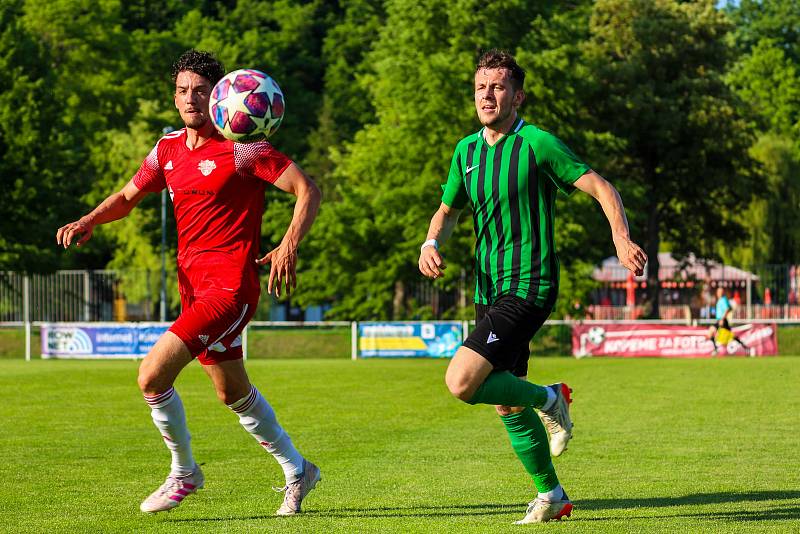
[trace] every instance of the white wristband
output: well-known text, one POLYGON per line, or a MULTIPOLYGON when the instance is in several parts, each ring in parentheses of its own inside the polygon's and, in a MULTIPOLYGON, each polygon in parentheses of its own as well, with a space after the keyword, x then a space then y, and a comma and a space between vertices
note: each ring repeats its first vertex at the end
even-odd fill
POLYGON ((435 239, 429 239, 422 244, 420 249, 421 251, 425 248, 429 246, 433 246, 438 252, 439 245, 437 240, 435 239))

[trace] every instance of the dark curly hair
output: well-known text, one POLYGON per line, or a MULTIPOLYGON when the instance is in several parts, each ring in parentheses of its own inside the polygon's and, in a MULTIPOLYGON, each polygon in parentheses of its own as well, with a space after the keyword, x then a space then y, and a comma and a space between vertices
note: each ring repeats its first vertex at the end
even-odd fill
POLYGON ((502 50, 492 49, 483 53, 479 59, 476 68, 476 72, 482 69, 493 69, 504 68, 509 70, 511 82, 515 90, 520 90, 524 87, 525 71, 517 63, 514 57, 509 53, 502 50))
POLYGON ((215 58, 211 53, 192 49, 183 53, 173 65, 172 70, 172 81, 175 82, 179 73, 185 71, 190 71, 195 73, 208 79, 212 87, 224 76, 225 72, 222 63, 215 58))

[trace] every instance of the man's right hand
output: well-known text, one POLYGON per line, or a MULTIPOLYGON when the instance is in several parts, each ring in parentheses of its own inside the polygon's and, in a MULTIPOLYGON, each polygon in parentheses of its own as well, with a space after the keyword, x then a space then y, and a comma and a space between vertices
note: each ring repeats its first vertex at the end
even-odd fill
POLYGON ((614 244, 616 248, 618 258, 621 264, 637 276, 642 276, 644 273, 644 268, 648 258, 645 252, 635 243, 627 237, 619 236, 612 236, 614 244))
POLYGON ((432 279, 436 279, 441 277, 445 274, 443 272, 446 268, 443 258, 435 246, 425 246, 421 251, 418 264, 420 272, 425 276, 432 279))
POLYGON ((88 223, 83 218, 79 220, 68 224, 58 229, 56 238, 58 245, 63 245, 64 248, 68 248, 75 239, 75 244, 79 247, 84 243, 89 240, 93 232, 94 225, 88 223))

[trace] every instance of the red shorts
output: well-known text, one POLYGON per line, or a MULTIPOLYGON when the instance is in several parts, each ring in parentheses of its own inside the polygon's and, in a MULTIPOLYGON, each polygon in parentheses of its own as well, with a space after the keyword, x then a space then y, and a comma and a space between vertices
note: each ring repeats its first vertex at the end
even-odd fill
POLYGON ((197 357, 202 365, 213 365, 222 361, 237 360, 243 357, 241 333, 255 312, 258 304, 258 295, 248 298, 223 291, 212 291, 197 297, 181 293, 182 312, 169 330, 179 337, 187 346, 192 356, 197 357))

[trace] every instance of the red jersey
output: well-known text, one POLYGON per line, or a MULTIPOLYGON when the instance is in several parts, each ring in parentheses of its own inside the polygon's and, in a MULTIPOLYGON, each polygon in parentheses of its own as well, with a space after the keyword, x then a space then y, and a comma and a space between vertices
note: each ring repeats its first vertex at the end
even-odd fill
POLYGON ((138 189, 148 192, 157 192, 167 187, 173 203, 178 235, 178 274, 182 292, 195 296, 210 290, 223 290, 235 293, 259 294, 259 285, 256 261, 259 250, 261 222, 264 207, 264 195, 267 183, 274 183, 292 161, 266 141, 245 144, 232 142, 217 133, 200 147, 192 150, 186 146, 186 128, 161 137, 132 180, 138 189))

